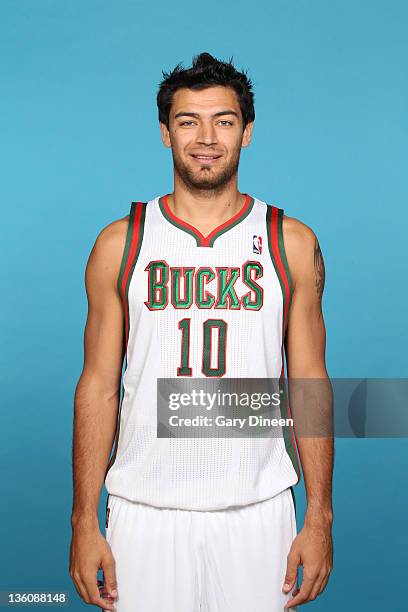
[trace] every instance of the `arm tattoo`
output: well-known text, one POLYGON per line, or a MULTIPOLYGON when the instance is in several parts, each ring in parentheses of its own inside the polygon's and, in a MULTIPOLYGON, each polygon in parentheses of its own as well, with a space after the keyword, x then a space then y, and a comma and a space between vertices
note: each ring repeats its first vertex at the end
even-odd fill
POLYGON ((317 293, 321 298, 323 292, 325 281, 325 270, 323 258, 321 250, 317 239, 316 237, 314 248, 314 258, 315 280, 315 285, 317 293))

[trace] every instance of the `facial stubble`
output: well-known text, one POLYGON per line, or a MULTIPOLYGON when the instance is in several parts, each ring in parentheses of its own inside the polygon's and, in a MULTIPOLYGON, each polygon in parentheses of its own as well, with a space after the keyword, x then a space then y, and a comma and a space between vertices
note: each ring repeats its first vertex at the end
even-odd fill
POLYGON ((214 166, 198 166, 196 171, 186 164, 175 154, 174 149, 172 151, 173 162, 175 171, 180 177, 188 189, 195 190, 219 190, 225 187, 237 173, 239 164, 241 150, 239 147, 235 154, 232 158, 227 166, 223 167, 221 171, 214 166))

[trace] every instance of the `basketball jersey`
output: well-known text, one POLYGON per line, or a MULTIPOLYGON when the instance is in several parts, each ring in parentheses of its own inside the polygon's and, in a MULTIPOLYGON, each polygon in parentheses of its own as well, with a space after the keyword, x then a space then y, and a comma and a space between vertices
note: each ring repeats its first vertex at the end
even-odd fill
POLYGON ((205 236, 171 212, 166 195, 155 198, 146 203, 132 201, 124 250, 118 281, 118 288, 124 311, 125 365, 114 450, 106 472, 105 484, 109 494, 154 506, 206 511, 249 504, 269 498, 299 482, 300 474, 293 429, 286 427, 283 436, 238 438, 226 437, 161 438, 157 434, 157 379, 162 378, 256 378, 281 379, 284 375, 284 340, 293 288, 284 247, 282 230, 283 210, 245 193, 245 203, 237 214, 205 236))

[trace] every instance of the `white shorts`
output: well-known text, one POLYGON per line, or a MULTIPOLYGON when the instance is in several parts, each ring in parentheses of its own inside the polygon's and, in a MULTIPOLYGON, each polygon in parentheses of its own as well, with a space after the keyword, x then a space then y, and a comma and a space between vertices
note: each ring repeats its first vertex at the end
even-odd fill
POLYGON ((106 537, 115 559, 118 596, 115 605, 116 612, 283 612, 286 602, 292 597, 292 593, 284 594, 282 590, 286 569, 287 556, 296 532, 295 510, 291 490, 287 490, 265 501, 245 506, 213 511, 193 511, 181 509, 159 508, 131 501, 112 495, 108 496, 107 513, 109 518, 106 537))

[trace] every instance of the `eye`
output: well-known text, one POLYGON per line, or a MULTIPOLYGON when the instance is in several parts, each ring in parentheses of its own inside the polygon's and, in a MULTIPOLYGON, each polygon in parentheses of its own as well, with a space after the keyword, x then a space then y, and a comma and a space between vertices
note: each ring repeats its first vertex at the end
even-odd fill
POLYGON ((233 123, 231 121, 227 120, 221 120, 220 123, 228 123, 229 125, 233 125, 233 123))
POLYGON ((187 124, 191 124, 195 122, 192 121, 184 121, 179 124, 182 126, 187 124))

